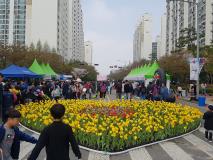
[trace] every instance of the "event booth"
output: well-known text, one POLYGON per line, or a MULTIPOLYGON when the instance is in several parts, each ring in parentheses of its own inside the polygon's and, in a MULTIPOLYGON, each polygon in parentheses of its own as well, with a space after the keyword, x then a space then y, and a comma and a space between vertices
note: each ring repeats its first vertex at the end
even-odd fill
POLYGON ((16 65, 11 65, 6 68, 2 70, 0 70, 0 73, 4 75, 5 78, 37 78, 41 77, 41 76, 35 73, 34 73, 25 67, 20 67, 16 65))
POLYGON ((0 73, 4 75, 5 78, 37 78, 50 79, 54 77, 58 77, 58 76, 55 72, 51 67, 49 64, 46 64, 42 63, 41 65, 37 62, 36 58, 33 63, 29 68, 29 69, 25 67, 21 67, 16 65, 11 65, 6 68, 2 70, 0 70, 0 73))
POLYGON ((43 62, 41 65, 37 62, 36 58, 33 63, 29 68, 29 70, 30 70, 35 73, 39 75, 41 75, 45 77, 48 77, 57 76, 57 75, 54 70, 53 70, 49 64, 46 64, 46 66, 43 62))
MULTIPOLYGON (((124 78, 124 80, 135 81, 144 81, 144 82, 146 86, 150 83, 149 82, 153 81, 156 75, 156 74, 160 68, 159 64, 156 62, 152 63, 154 64, 148 64, 148 65, 146 64, 143 66, 132 69, 128 75, 124 78)), ((165 73, 166 84, 168 88, 170 87, 171 77, 170 75, 166 74, 165 73)))

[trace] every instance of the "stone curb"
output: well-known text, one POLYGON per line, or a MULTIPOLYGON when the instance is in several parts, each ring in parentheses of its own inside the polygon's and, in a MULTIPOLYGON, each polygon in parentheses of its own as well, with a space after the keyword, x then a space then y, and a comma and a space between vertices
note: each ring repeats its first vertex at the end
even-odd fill
MULTIPOLYGON (((92 149, 82 146, 78 146, 82 149, 87 151, 92 152, 99 154, 112 156, 115 155, 119 155, 127 153, 131 151, 140 149, 146 147, 158 144, 160 143, 169 141, 174 140, 180 138, 181 138, 190 134, 191 134, 196 131, 199 130, 200 126, 201 128, 201 123, 198 128, 194 129, 194 130, 184 134, 176 137, 170 138, 163 140, 159 141, 144 145, 132 148, 124 151, 118 152, 112 152, 114 153, 109 152, 99 151, 92 149)), ((32 130, 25 126, 20 123, 20 126, 29 131, 35 134, 39 135, 41 134, 37 132, 32 130)))

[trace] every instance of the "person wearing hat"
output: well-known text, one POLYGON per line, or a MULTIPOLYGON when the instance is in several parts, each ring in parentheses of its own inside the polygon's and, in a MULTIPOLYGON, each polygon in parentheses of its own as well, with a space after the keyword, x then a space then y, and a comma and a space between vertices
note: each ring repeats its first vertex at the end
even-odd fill
POLYGON ((204 128, 206 129, 205 134, 205 138, 209 140, 211 143, 212 141, 213 126, 213 105, 209 105, 208 107, 208 111, 204 113, 204 114, 203 118, 205 122, 204 123, 204 128))

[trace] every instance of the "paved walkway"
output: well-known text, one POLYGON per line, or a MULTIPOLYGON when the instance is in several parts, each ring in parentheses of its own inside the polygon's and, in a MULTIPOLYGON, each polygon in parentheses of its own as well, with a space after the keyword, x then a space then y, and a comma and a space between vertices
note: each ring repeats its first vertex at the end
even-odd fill
MULTIPOLYGON (((128 153, 116 156, 101 155, 93 152, 89 152, 84 150, 81 150, 83 156, 82 160, 213 160, 213 143, 209 143, 204 137, 204 131, 205 131, 203 127, 193 133, 182 138, 181 138, 174 140, 165 142, 140 149, 129 152, 128 153)), ((23 142, 22 144, 21 142, 21 149, 20 160, 26 160, 34 146, 28 143, 23 142)), ((39 160, 45 160, 46 156, 44 151, 43 150, 38 159, 39 160)), ((181 103, 190 105, 196 107, 195 104, 188 102, 182 101, 181 103)), ((25 130, 26 129, 21 128, 21 130, 34 136, 38 136, 30 132, 25 130)), ((76 160, 71 150, 71 154, 70 156, 71 160, 76 160)), ((113 98, 115 97, 111 96, 106 98, 108 99, 106 100, 115 99, 113 98)), ((206 108, 200 108, 201 111, 204 112, 206 108)))
POLYGON ((206 104, 213 104, 213 96, 207 96, 206 104))

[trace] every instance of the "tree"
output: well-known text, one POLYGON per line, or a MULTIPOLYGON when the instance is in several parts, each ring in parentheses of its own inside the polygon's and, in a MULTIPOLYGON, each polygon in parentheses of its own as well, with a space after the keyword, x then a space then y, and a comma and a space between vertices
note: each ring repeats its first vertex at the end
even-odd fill
POLYGON ((51 52, 53 53, 57 53, 56 49, 54 48, 53 47, 51 52))
POLYGON ((180 50, 181 50, 186 47, 194 53, 196 48, 195 49, 196 45, 195 47, 195 41, 197 40, 197 36, 195 28, 184 28, 186 29, 182 29, 180 32, 180 36, 177 42, 176 47, 180 50))
POLYGON ((207 75, 207 79, 209 83, 213 84, 213 52, 210 54, 209 55, 207 59, 207 61, 204 67, 205 71, 206 69, 207 75))
POLYGON ((29 51, 35 51, 35 47, 34 43, 31 43, 29 47, 29 51))
POLYGON ((85 74, 81 77, 83 81, 95 81, 97 78, 98 73, 95 68, 95 67, 84 62, 76 61, 72 61, 72 59, 69 63, 70 66, 74 69, 74 68, 78 70, 80 69, 84 70, 85 74))
POLYGON ((39 40, 36 45, 36 50, 39 52, 43 51, 42 50, 42 44, 40 40, 39 40))
POLYGON ((35 58, 41 63, 49 63, 56 73, 61 74, 71 74, 74 67, 76 66, 79 68, 86 69, 88 74, 83 77, 83 79, 88 80, 96 80, 97 74, 98 74, 94 67, 84 63, 82 63, 86 65, 81 65, 81 63, 73 61, 72 63, 64 63, 64 59, 62 56, 55 53, 51 53, 45 52, 41 50, 40 53, 38 50, 32 51, 23 46, 18 45, 8 46, 0 45, 0 69, 2 69, 9 65, 14 64, 19 66, 23 66, 28 67, 31 65, 35 58))
POLYGON ((189 57, 185 56, 189 54, 185 52, 179 52, 177 53, 176 53, 163 57, 159 60, 160 67, 165 70, 165 72, 171 75, 173 80, 180 83, 188 83, 189 79, 189 65, 187 61, 189 57))
POLYGON ((45 52, 50 53, 50 48, 48 43, 46 42, 48 41, 46 41, 43 46, 42 51, 45 52))

